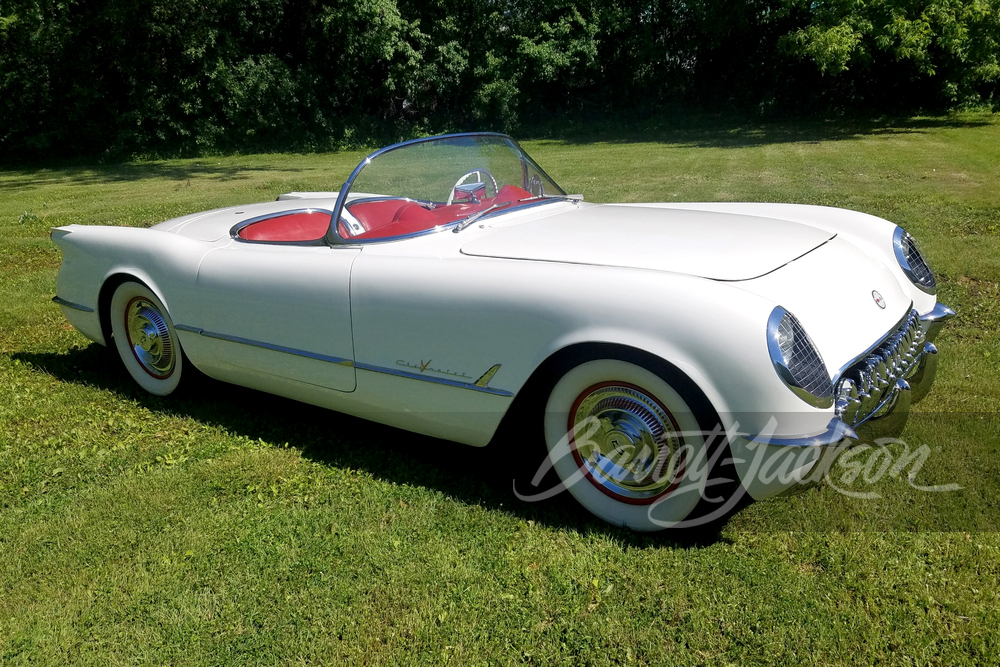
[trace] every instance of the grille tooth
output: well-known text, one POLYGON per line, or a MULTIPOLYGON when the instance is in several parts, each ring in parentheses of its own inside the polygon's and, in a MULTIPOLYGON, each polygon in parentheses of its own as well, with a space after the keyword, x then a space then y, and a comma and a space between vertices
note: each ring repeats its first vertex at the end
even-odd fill
POLYGON ((889 333, 875 349, 845 370, 837 388, 837 395, 844 399, 855 392, 860 405, 855 412, 855 402, 844 400, 837 403, 836 415, 850 424, 858 424, 875 414, 894 396, 896 381, 914 373, 923 348, 924 336, 916 311, 912 310, 899 328, 889 333))

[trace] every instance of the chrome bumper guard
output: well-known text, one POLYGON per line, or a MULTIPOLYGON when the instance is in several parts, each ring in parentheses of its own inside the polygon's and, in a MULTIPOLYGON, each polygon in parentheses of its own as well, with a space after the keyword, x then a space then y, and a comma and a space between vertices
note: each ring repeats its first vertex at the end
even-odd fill
POLYGON ((930 390, 937 368, 937 349, 932 342, 938 335, 945 322, 954 317, 954 311, 939 303, 933 310, 922 316, 912 309, 898 326, 885 337, 869 352, 843 370, 835 387, 835 413, 838 418, 855 428, 868 424, 860 433, 871 438, 886 436, 898 436, 906 422, 910 405, 921 401, 930 390))

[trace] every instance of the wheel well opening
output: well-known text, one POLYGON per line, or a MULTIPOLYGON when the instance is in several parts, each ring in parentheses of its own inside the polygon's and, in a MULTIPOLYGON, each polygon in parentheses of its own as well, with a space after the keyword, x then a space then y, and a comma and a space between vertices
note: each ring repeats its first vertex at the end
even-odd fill
POLYGON ((99 293, 98 304, 98 309, 101 331, 107 347, 111 347, 112 343, 113 335, 110 316, 110 310, 112 298, 116 289, 123 283, 130 281, 145 285, 141 280, 134 276, 129 274, 119 273, 108 277, 103 284, 99 293))
POLYGON ((508 436, 512 427, 536 416, 541 419, 541 410, 532 410, 542 403, 549 392, 559 378, 571 369, 584 362, 599 359, 617 359, 645 368, 658 375, 675 388, 682 395, 696 413, 710 415, 719 423, 718 413, 700 387, 675 365, 647 351, 615 343, 580 343, 565 347, 553 353, 536 368, 516 396, 492 440, 508 436))

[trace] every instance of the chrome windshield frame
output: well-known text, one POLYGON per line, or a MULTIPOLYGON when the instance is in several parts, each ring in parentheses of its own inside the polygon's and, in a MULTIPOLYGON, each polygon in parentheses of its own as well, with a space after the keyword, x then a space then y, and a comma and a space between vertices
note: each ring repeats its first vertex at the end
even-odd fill
MULTIPOLYGON (((458 225, 464 218, 418 232, 387 238, 369 239, 345 238, 340 235, 337 227, 354 182, 363 169, 375 159, 389 152, 414 145, 435 141, 477 137, 493 137, 502 139, 509 143, 522 160, 522 168, 527 169, 525 158, 529 159, 540 172, 553 183, 556 183, 543 169, 534 162, 513 138, 506 134, 495 132, 464 132, 412 139, 394 144, 378 149, 367 156, 356 166, 340 189, 325 239, 330 246, 343 245, 354 245, 369 242, 388 242, 443 231, 458 225)), ((523 209, 522 205, 505 208, 481 217, 486 218, 502 212, 523 209)), ((552 200, 556 200, 567 195, 555 195, 552 200)))

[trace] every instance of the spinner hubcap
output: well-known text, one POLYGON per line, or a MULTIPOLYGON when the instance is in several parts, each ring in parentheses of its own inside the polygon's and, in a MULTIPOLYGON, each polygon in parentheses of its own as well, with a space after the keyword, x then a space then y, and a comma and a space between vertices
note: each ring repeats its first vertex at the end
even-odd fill
POLYGON ((660 402, 637 387, 621 383, 603 383, 584 390, 576 400, 570 412, 568 425, 573 438, 570 445, 577 463, 592 483, 604 493, 620 501, 632 504, 650 503, 675 489, 684 469, 683 439, 670 413, 660 402))
POLYGON ((129 348, 143 369, 154 378, 165 379, 173 373, 175 366, 175 351, 169 328, 164 317, 149 300, 139 297, 131 300, 125 310, 124 319, 129 348))

